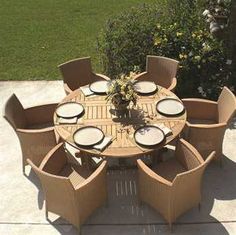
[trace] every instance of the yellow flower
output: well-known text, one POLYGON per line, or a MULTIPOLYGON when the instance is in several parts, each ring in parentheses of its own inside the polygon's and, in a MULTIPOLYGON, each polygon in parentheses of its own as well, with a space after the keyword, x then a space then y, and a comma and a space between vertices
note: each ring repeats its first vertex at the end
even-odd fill
POLYGON ((185 54, 179 54, 179 58, 182 59, 187 59, 188 56, 185 54))
POLYGON ((194 56, 194 59, 198 61, 202 60, 201 59, 201 57, 199 56, 194 56))
POLYGON ((177 32, 176 34, 177 38, 178 36, 182 36, 184 34, 181 32, 177 32))
POLYGON ((196 34, 194 33, 192 33, 192 37, 195 38, 196 36, 196 34))
POLYGON ((161 24, 158 23, 157 26, 158 30, 159 29, 161 28, 161 24))
POLYGON ((210 51, 211 49, 211 48, 208 44, 204 43, 203 44, 203 51, 210 51))
POLYGON ((161 44, 162 40, 161 38, 156 38, 154 42, 154 45, 158 45, 161 44))

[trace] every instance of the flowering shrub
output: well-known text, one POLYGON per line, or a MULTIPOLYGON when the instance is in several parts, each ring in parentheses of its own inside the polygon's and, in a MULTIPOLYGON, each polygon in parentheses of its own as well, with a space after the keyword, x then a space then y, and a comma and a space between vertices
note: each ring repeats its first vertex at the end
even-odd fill
POLYGON ((154 36, 154 46, 153 50, 155 54, 177 59, 180 63, 178 74, 178 84, 179 82, 178 91, 181 96, 197 96, 217 98, 221 87, 229 81, 230 71, 229 66, 227 63, 226 52, 222 42, 215 40, 208 30, 204 28, 196 27, 193 31, 186 30, 176 23, 169 26, 162 26, 158 23, 154 36))
MULTIPOLYGON (((164 7, 143 5, 145 6, 134 8, 118 17, 109 21, 105 29, 102 33, 99 39, 98 44, 101 54, 104 67, 104 72, 113 77, 123 72, 127 74, 132 70, 134 66, 138 67, 141 71, 145 70, 146 59, 146 55, 156 55, 169 57, 180 61, 180 67, 177 76, 178 81, 177 88, 178 95, 182 97, 204 97, 216 99, 222 87, 230 84, 231 66, 226 55, 226 49, 223 43, 212 36, 205 24, 204 20, 201 15, 202 9, 192 11, 187 8, 180 9, 178 14, 174 11, 167 11, 164 7)), ((197 2, 194 7, 197 8, 197 2)))

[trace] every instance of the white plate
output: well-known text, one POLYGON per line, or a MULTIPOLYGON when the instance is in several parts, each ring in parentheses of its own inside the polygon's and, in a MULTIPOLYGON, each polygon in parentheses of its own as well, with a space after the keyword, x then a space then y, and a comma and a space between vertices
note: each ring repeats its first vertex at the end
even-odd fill
POLYGON ((75 102, 67 102, 62 104, 57 107, 56 112, 57 116, 64 118, 73 118, 81 115, 84 111, 84 109, 83 105, 80 104, 75 102))
POLYGON ((82 127, 77 130, 73 135, 74 141, 77 145, 88 147, 97 144, 103 140, 104 136, 104 134, 102 130, 96 127, 92 126, 85 126, 87 127, 82 127))
POLYGON ((105 80, 100 80, 102 81, 97 81, 92 83, 89 87, 92 92, 99 94, 106 94, 108 92, 109 82, 105 80))
POLYGON ((184 107, 182 103, 178 100, 173 98, 167 98, 162 100, 161 100, 157 103, 156 108, 158 112, 164 115, 173 116, 178 115, 184 112, 184 107))
POLYGON ((157 87, 155 83, 154 82, 146 81, 139 81, 135 83, 134 86, 135 91, 141 94, 145 94, 144 95, 152 93, 156 91, 157 89, 157 87))
POLYGON ((147 146, 152 146, 156 145, 160 143, 164 140, 165 136, 163 131, 159 128, 155 126, 150 125, 146 125, 146 126, 140 128, 135 131, 134 136, 135 141, 139 144, 147 146))

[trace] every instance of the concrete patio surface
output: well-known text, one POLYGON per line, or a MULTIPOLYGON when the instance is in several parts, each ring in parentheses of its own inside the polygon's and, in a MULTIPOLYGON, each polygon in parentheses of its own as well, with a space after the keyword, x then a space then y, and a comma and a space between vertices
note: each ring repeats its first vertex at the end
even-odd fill
MULTIPOLYGON (((0 211, 0 235, 54 235, 59 234, 72 235, 77 234, 76 229, 64 220, 50 213, 49 218, 54 221, 51 225, 45 218, 44 201, 40 183, 33 171, 27 166, 27 173, 28 177, 23 176, 21 165, 21 152, 19 142, 17 137, 10 125, 3 119, 1 112, 0 119, 0 211)), ((172 234, 185 234, 200 235, 198 234, 219 235, 236 234, 236 120, 234 120, 225 135, 223 149, 224 156, 222 169, 218 164, 212 163, 207 169, 203 181, 202 206, 200 211, 196 208, 194 208, 179 218, 174 226, 174 230, 172 234)), ((106 234, 113 235, 130 235, 139 234, 143 235, 166 234, 171 234, 166 223, 158 213, 151 208, 144 204, 138 207, 137 200, 136 169, 119 171, 111 170, 107 173, 108 183, 109 200, 108 207, 103 207, 97 210, 82 227, 82 235, 102 235, 106 234)), ((2 112, 6 99, 13 93, 17 95, 24 107, 28 107, 48 103, 58 102, 65 96, 61 81, 31 81, 29 82, 0 82, 0 107, 2 112)))

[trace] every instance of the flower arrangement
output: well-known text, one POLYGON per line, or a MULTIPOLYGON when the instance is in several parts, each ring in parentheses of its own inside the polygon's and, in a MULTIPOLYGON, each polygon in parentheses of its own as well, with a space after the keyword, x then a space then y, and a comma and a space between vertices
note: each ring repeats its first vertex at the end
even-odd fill
POLYGON ((115 107, 116 109, 120 109, 127 108, 131 101, 135 107, 136 103, 137 103, 137 94, 134 88, 134 79, 133 79, 135 74, 136 73, 132 72, 128 75, 124 75, 124 74, 117 78, 113 80, 110 84, 106 99, 106 100, 111 101, 111 102, 115 107))

